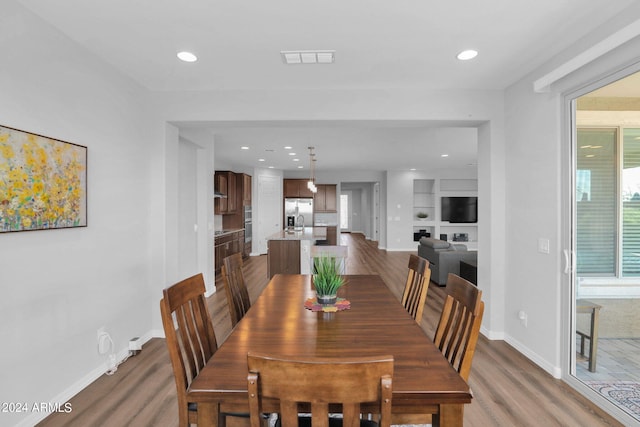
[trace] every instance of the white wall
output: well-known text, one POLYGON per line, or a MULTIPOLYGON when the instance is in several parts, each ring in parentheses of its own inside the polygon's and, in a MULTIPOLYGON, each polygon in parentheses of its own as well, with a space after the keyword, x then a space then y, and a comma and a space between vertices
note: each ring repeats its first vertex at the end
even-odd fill
MULTIPOLYGON (((103 326, 110 333, 118 351, 126 347, 129 339, 152 330, 150 310, 152 257, 150 237, 155 231, 150 220, 154 185, 163 185, 152 181, 152 146, 162 130, 151 119, 152 109, 143 90, 101 63, 17 4, 4 1, 0 21, 0 50, 4 53, 0 75, 0 124, 88 146, 88 228, 8 233, 0 235, 0 285, 3 296, 0 300, 0 402, 65 402, 69 397, 63 391, 77 390, 104 370, 105 357, 97 354, 96 330, 103 326)), ((1 413, 0 425, 14 425, 26 419, 25 425, 32 425, 41 414, 13 414, 1 413)))
MULTIPOLYGON (((506 208, 507 214, 505 247, 508 248, 505 260, 507 283, 505 290, 505 339, 556 377, 567 374, 567 363, 562 351, 568 344, 569 336, 567 326, 570 310, 570 277, 562 273, 562 250, 569 247, 571 226, 563 215, 569 205, 567 182, 562 179, 572 170, 568 147, 570 125, 564 103, 564 94, 583 88, 627 65, 638 61, 637 54, 640 48, 640 40, 634 40, 616 49, 609 47, 610 52, 556 82, 547 93, 534 93, 533 82, 570 61, 610 33, 621 28, 640 14, 620 16, 597 32, 598 36, 590 35, 584 38, 579 45, 565 52, 546 66, 534 72, 507 90, 505 98, 506 168, 506 208), (537 247, 539 238, 550 239, 550 254, 539 253, 537 247), (516 315, 521 308, 528 314, 527 328, 520 324, 516 315)), ((606 43, 598 47, 597 51, 607 51, 606 43)))

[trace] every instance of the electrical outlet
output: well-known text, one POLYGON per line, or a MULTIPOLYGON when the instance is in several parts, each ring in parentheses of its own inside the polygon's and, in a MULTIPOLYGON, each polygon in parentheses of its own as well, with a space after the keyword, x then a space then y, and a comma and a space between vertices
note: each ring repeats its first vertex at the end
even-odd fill
POLYGON ((523 310, 520 310, 518 313, 518 318, 519 318, 522 325, 526 328, 528 324, 528 317, 527 313, 523 310))
POLYGON ((112 345, 112 341, 110 335, 106 332, 104 327, 97 329, 97 345, 98 353, 102 355, 107 354, 111 349, 112 345))

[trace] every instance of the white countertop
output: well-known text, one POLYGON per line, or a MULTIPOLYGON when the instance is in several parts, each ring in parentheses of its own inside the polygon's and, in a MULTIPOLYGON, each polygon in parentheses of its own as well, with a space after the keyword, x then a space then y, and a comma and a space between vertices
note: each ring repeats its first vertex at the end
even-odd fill
POLYGON ((267 236, 267 240, 313 240, 311 241, 320 240, 326 240, 327 235, 326 232, 326 227, 304 227, 304 229, 297 231, 291 231, 283 230, 268 237, 267 236))

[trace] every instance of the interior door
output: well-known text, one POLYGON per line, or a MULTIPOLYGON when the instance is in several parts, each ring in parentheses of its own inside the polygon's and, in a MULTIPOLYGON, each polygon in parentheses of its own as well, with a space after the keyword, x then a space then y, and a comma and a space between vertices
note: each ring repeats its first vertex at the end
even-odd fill
POLYGON ((257 196, 257 202, 254 206, 254 210, 257 215, 253 215, 253 221, 255 225, 257 217, 257 238, 253 243, 253 251, 262 254, 267 254, 267 237, 283 230, 283 209, 282 186, 282 178, 277 176, 265 175, 258 175, 257 180, 257 185, 258 189, 257 196))
POLYGON ((179 142, 179 174, 178 178, 179 196, 178 222, 179 226, 178 243, 179 248, 178 255, 178 265, 180 277, 188 277, 198 272, 197 218, 197 149, 193 144, 183 141, 179 142))

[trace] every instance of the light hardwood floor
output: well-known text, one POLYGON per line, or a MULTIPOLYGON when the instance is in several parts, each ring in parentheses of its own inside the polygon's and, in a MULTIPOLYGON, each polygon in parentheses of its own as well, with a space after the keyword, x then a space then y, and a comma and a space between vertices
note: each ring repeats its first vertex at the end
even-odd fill
MULTIPOLYGON (((464 424, 470 427, 507 426, 621 426, 618 422, 559 380, 553 378, 503 341, 491 341, 481 337, 478 344, 469 381, 474 395, 474 401, 465 407, 464 424)), ((163 339, 153 339, 144 345, 142 352, 124 362, 113 376, 104 375, 77 395, 70 401, 74 410, 68 414, 53 414, 43 421, 39 426, 177 426, 177 407, 172 371, 163 339)), ((407 273, 408 252, 388 252, 381 250, 358 234, 341 234, 340 241, 350 246, 347 267, 348 274, 379 274, 399 300, 407 273)), ((224 292, 219 288, 218 292, 210 297, 208 302, 219 344, 223 343, 230 332, 231 326, 224 292)), ((266 273, 266 255, 246 260, 244 270, 251 300, 255 301, 268 281, 266 273)), ((444 296, 444 290, 431 282, 422 322, 426 335, 432 338, 444 296)), ((243 424, 231 421, 230 426, 243 424)))

